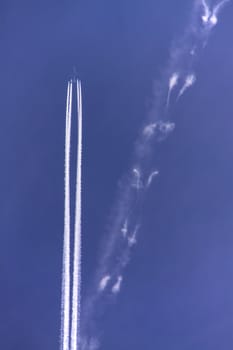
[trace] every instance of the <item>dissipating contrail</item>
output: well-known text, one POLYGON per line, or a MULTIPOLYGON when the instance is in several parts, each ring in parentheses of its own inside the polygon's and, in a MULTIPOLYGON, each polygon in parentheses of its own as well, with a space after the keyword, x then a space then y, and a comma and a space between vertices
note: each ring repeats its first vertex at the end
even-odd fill
POLYGON ((61 315, 61 339, 60 344, 61 350, 78 350, 80 327, 80 306, 81 284, 81 196, 82 174, 82 101, 81 82, 76 79, 68 82, 66 106, 65 149, 65 175, 64 222, 63 256, 62 279, 61 315), (71 148, 71 129, 73 89, 73 84, 77 91, 77 113, 75 113, 77 120, 77 142, 76 157, 77 155, 76 174, 75 203, 74 202, 75 209, 74 228, 71 228, 71 191, 72 191, 70 178, 71 176, 71 166, 70 162, 71 148), (73 246, 71 249, 71 235, 73 233, 73 246), (74 258, 71 263, 71 256, 74 258))
POLYGON ((142 207, 146 193, 150 188, 152 181, 158 174, 157 166, 154 162, 153 152, 156 144, 166 140, 175 129, 174 116, 174 105, 196 81, 196 64, 201 51, 205 48, 212 31, 218 21, 219 12, 229 0, 219 1, 212 9, 206 0, 194 0, 189 20, 182 36, 172 46, 170 55, 161 77, 155 85, 157 89, 154 93, 152 107, 147 116, 136 141, 131 163, 128 170, 120 182, 117 199, 113 209, 114 215, 111 215, 111 223, 104 242, 96 272, 96 276, 84 300, 82 312, 82 335, 81 340, 82 350, 95 350, 99 348, 101 335, 98 328, 99 309, 103 310, 107 305, 106 300, 117 296, 122 288, 122 284, 125 279, 125 269, 130 259, 132 247, 138 242, 140 245, 139 235, 141 228, 142 207), (172 100, 171 94, 177 92, 178 96, 172 100))

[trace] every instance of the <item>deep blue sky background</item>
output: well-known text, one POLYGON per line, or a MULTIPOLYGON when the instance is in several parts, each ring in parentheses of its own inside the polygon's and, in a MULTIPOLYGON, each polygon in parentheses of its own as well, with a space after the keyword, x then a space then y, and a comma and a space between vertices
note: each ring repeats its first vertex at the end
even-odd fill
MULTIPOLYGON (((61 268, 63 224, 63 183, 65 107, 66 84, 74 64, 83 83, 84 123, 83 258, 84 293, 93 276, 108 217, 116 195, 117 183, 128 167, 137 133, 147 113, 147 103, 151 95, 153 82, 166 64, 172 40, 180 35, 188 20, 192 1, 151 0, 47 1, 0 1, 0 57, 1 77, 0 81, 1 111, 0 144, 1 159, 0 188, 1 197, 0 228, 0 348, 6 350, 56 350, 59 345, 61 268)), ((147 197, 144 209, 142 232, 131 262, 127 269, 122 291, 115 305, 110 307, 100 323, 100 329, 104 332, 102 349, 112 349, 207 350, 232 349, 233 343, 233 149, 233 61, 232 26, 233 6, 229 5, 225 10, 197 66, 198 79, 196 85, 188 91, 174 111, 176 130, 160 148, 159 158, 160 176, 147 197)))

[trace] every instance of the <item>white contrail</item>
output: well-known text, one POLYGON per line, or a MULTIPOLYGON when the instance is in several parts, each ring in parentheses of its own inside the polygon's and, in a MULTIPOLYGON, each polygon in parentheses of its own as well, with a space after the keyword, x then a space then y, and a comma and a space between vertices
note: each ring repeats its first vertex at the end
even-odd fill
MULTIPOLYGON (((154 136, 156 133, 157 130, 157 137, 158 136, 160 140, 160 138, 164 139, 168 134, 174 130, 175 126, 175 124, 171 122, 167 121, 168 122, 162 122, 164 121, 160 120, 155 123, 148 124, 143 130, 143 136, 145 136, 148 141, 152 136, 154 136)), ((134 169, 133 171, 135 174, 136 177, 136 172, 134 169)))
POLYGON ((65 194, 64 217, 64 230, 63 253, 63 260, 62 283, 62 304, 61 345, 61 350, 69 350, 69 338, 70 308, 70 151, 71 129, 71 119, 72 97, 72 85, 69 81, 67 91, 66 114, 65 148, 65 194))
POLYGON ((132 185, 134 188, 135 186, 137 190, 140 190, 141 186, 142 188, 141 174, 139 169, 135 168, 133 169, 133 173, 135 177, 136 182, 133 182, 132 185))
POLYGON ((212 11, 210 9, 205 0, 202 0, 202 5, 204 10, 204 14, 201 17, 204 24, 208 24, 212 27, 216 25, 218 22, 218 16, 220 11, 225 4, 231 0, 223 0, 221 1, 214 7, 212 11))
POLYGON ((122 276, 118 276, 117 280, 113 287, 112 288, 112 293, 114 294, 118 294, 120 292, 123 278, 122 276))
POLYGON ((127 236, 128 230, 128 220, 126 219, 122 228, 121 227, 121 232, 124 238, 127 236))
POLYGON ((174 87, 177 85, 179 77, 179 74, 175 72, 176 73, 173 73, 169 80, 169 84, 167 97, 166 108, 168 109, 170 101, 171 94, 174 87))
POLYGON ((148 188, 151 184, 154 178, 155 177, 159 175, 159 171, 157 170, 154 171, 149 175, 146 186, 148 188))
POLYGON ((129 169, 130 174, 129 181, 122 180, 119 193, 116 204, 114 207, 114 214, 110 229, 109 239, 106 242, 104 254, 101 254, 101 258, 97 272, 97 279, 90 291, 85 304, 84 312, 85 316, 82 320, 84 325, 83 330, 84 348, 81 350, 90 350, 91 339, 96 337, 96 323, 95 319, 99 317, 95 308, 98 303, 104 307, 104 303, 102 303, 102 296, 99 292, 99 284, 104 275, 106 277, 106 271, 114 270, 114 273, 111 272, 111 285, 107 284, 111 288, 112 294, 117 295, 120 291, 124 269, 129 260, 129 253, 132 246, 137 242, 137 228, 131 233, 132 224, 131 218, 138 220, 139 210, 143 204, 145 192, 149 187, 152 182, 156 172, 149 175, 147 181, 144 180, 144 174, 148 174, 148 167, 152 162, 151 155, 155 142, 163 141, 175 129, 175 124, 168 117, 168 113, 164 113, 164 106, 166 102, 169 108, 172 93, 177 85, 179 79, 183 78, 182 85, 178 92, 177 100, 183 95, 186 90, 194 84, 196 80, 196 76, 192 73, 195 68, 196 58, 201 48, 204 48, 209 38, 212 29, 219 13, 222 7, 228 0, 224 0, 220 2, 215 6, 209 6, 208 0, 194 0, 193 11, 190 22, 179 41, 175 40, 175 45, 172 49, 168 63, 161 81, 156 84, 157 90, 154 94, 154 100, 145 124, 136 143, 135 151, 133 157, 133 164, 138 165, 129 169), (137 188, 136 205, 135 202, 135 192, 131 187, 137 188), (127 238, 122 241, 122 235, 127 238))
POLYGON ((105 290, 111 278, 111 276, 109 275, 105 275, 107 276, 104 276, 101 280, 99 284, 99 291, 102 292, 105 290))
POLYGON ((81 275, 81 212, 82 208, 81 203, 82 172, 82 104, 81 83, 77 80, 77 102, 78 124, 78 131, 77 154, 77 166, 76 183, 75 218, 74 241, 73 273, 72 305, 72 313, 71 336, 71 350, 77 350, 79 345, 80 323, 80 309, 81 275))
POLYGON ((139 229, 139 225, 138 224, 134 230, 132 235, 128 237, 128 244, 130 248, 137 243, 137 234, 139 229))
POLYGON ((147 125, 146 125, 143 130, 143 136, 144 136, 148 139, 152 137, 154 134, 155 130, 157 126, 157 123, 151 123, 147 125))
POLYGON ((229 0, 224 0, 220 2, 214 7, 213 12, 209 20, 210 20, 210 21, 212 25, 216 25, 218 22, 218 16, 221 9, 228 1, 229 3, 229 0))
POLYGON ((209 8, 205 0, 202 0, 202 4, 204 11, 204 13, 201 18, 202 18, 203 23, 208 23, 211 13, 209 8))
POLYGON ((177 100, 178 101, 180 97, 184 94, 184 92, 196 82, 196 76, 193 74, 191 74, 187 76, 185 80, 184 84, 180 91, 178 95, 177 100))

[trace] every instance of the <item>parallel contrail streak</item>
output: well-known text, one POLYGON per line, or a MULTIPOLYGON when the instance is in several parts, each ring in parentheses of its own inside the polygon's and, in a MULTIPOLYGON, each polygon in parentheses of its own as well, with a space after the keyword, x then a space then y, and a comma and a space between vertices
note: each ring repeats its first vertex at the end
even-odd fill
POLYGON ((77 80, 77 103, 78 125, 78 131, 77 154, 77 163, 76 186, 75 213, 74 247, 73 268, 73 280, 72 303, 72 313, 71 336, 71 350, 77 350, 79 345, 78 336, 80 333, 79 324, 80 326, 80 302, 81 280, 81 208, 81 198, 82 176, 82 104, 81 83, 77 80))
POLYGON ((61 350, 69 350, 69 331, 70 317, 69 313, 70 309, 70 151, 71 129, 71 119, 72 97, 72 85, 69 81, 67 91, 66 114, 65 148, 65 194, 64 217, 64 230, 63 253, 62 283, 62 304, 61 345, 61 350))

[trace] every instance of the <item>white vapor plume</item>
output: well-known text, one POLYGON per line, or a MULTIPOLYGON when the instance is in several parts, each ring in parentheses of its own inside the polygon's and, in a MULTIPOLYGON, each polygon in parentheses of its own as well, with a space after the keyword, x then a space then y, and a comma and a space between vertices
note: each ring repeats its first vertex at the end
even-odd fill
POLYGON ((218 22, 218 16, 221 10, 226 3, 230 1, 231 0, 223 0, 218 3, 213 9, 212 11, 205 0, 202 0, 202 4, 204 12, 205 13, 201 16, 203 24, 207 24, 211 27, 215 26, 218 22))
POLYGON ((193 0, 193 7, 189 22, 181 37, 174 41, 167 63, 159 80, 155 82, 149 110, 138 137, 135 141, 135 147, 128 170, 119 183, 119 188, 109 221, 107 234, 105 238, 95 278, 84 303, 84 316, 82 315, 82 350, 90 350, 91 339, 100 337, 98 329, 99 308, 104 309, 108 304, 103 301, 109 297, 109 293, 100 293, 101 288, 108 288, 115 296, 120 292, 125 268, 129 262, 132 248, 137 242, 143 219, 144 210, 143 206, 148 192, 152 188, 151 184, 158 174, 159 163, 161 158, 159 153, 162 147, 158 143, 165 140, 175 129, 175 124, 173 120, 175 114, 171 107, 174 91, 176 102, 196 81, 195 69, 198 57, 208 42, 213 28, 217 22, 219 13, 222 8, 229 0, 221 1, 214 7, 209 5, 208 0, 193 0), (112 276, 109 281, 108 276, 112 276))
POLYGON ((204 12, 204 13, 201 18, 203 19, 201 20, 205 23, 207 23, 209 20, 211 13, 209 8, 205 0, 202 0, 202 4, 204 12))
POLYGON ((65 194, 64 217, 64 230, 63 253, 63 260, 62 283, 62 304, 61 345, 61 350, 69 350, 69 337, 70 315, 69 313, 70 309, 70 158, 71 124, 72 93, 72 85, 69 81, 67 92, 66 115, 65 147, 65 194))
POLYGON ((83 339, 80 347, 80 350, 96 350, 98 349, 100 345, 98 339, 94 338, 89 338, 91 339, 83 339))
POLYGON ((210 18, 210 21, 212 25, 216 25, 218 21, 218 17, 219 13, 223 7, 228 1, 229 3, 229 0, 223 0, 214 7, 212 15, 210 18))
POLYGON ((136 230, 134 230, 132 235, 128 237, 128 244, 130 248, 137 243, 137 239, 136 241, 138 231, 139 229, 139 225, 137 225, 135 229, 136 230))
POLYGON ((111 276, 109 275, 105 275, 107 276, 104 276, 101 280, 99 284, 99 291, 102 292, 105 290, 111 278, 111 276))
POLYGON ((196 81, 196 76, 193 74, 191 74, 187 76, 185 80, 184 84, 180 91, 178 95, 177 100, 179 100, 179 99, 189 87, 191 87, 196 81))
POLYGON ((159 135, 158 140, 162 140, 175 129, 175 123, 169 122, 165 122, 159 121, 157 124, 157 128, 159 132, 159 135))
POLYGON ((151 138, 154 134, 155 129, 157 125, 156 123, 152 123, 154 124, 150 124, 146 126, 143 130, 143 135, 147 138, 151 138))
POLYGON ((81 84, 77 79, 77 104, 78 126, 77 158, 76 190, 75 209, 75 218, 74 241, 74 246, 73 269, 73 279, 72 302, 72 313, 71 336, 71 350, 77 350, 79 345, 78 338, 80 331, 79 327, 80 325, 80 318, 81 276, 81 214, 82 208, 81 204, 82 176, 82 99, 81 84))
POLYGON ((128 220, 125 220, 124 224, 121 230, 121 234, 122 232, 124 239, 127 235, 128 231, 128 220))
POLYGON ((193 47, 190 51, 190 55, 193 56, 195 56, 196 52, 196 47, 193 47))
POLYGON ((174 130, 175 126, 175 124, 171 122, 164 122, 161 120, 158 121, 158 122, 151 124, 146 125, 143 130, 143 135, 148 139, 155 135, 157 136, 158 140, 164 140, 168 134, 174 130))
POLYGON ((93 337, 90 341, 89 345, 88 350, 96 350, 98 349, 100 345, 98 340, 94 338, 93 337))
POLYGON ((177 84, 178 84, 179 75, 176 71, 175 73, 173 73, 169 80, 169 85, 167 99, 166 107, 168 108, 169 107, 170 99, 172 91, 177 84))
POLYGON ((132 235, 132 236, 128 238, 128 242, 130 248, 131 247, 137 243, 136 236, 137 235, 132 235))
POLYGON ((116 283, 113 285, 112 289, 112 293, 114 294, 118 294, 120 292, 123 279, 123 278, 122 276, 118 276, 116 283))
POLYGON ((142 187, 141 176, 140 171, 136 168, 133 169, 133 173, 135 176, 136 182, 131 185, 134 187, 136 187, 137 191, 138 190, 142 187))
POLYGON ((149 175, 146 186, 147 188, 150 187, 151 184, 154 178, 159 175, 159 171, 157 170, 154 171, 149 175))

